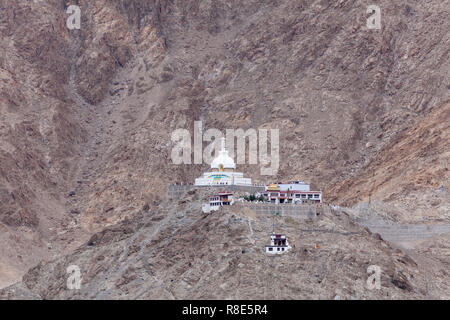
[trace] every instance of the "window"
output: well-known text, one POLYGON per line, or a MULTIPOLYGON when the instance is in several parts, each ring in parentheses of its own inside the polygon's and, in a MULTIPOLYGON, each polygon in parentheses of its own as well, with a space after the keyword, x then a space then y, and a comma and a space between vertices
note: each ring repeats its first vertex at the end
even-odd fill
POLYGON ((319 198, 319 195, 317 193, 315 196, 314 194, 314 198, 319 198))
POLYGON ((306 198, 306 194, 302 194, 302 198, 306 198))
POLYGON ((269 251, 273 251, 273 248, 268 248, 269 251))
POLYGON ((295 196, 296 198, 300 198, 300 194, 296 194, 295 196))
POLYGON ((280 251, 280 248, 277 248, 277 251, 280 251))

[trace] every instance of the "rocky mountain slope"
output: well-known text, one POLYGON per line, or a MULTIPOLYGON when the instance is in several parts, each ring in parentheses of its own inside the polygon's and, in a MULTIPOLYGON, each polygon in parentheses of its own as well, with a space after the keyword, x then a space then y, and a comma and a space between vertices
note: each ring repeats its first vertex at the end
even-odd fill
POLYGON ((439 220, 448 221, 450 217, 449 188, 450 174, 448 166, 450 157, 450 103, 448 102, 435 109, 415 125, 400 133, 388 144, 355 176, 342 181, 331 189, 329 193, 329 201, 335 201, 340 204, 349 206, 361 202, 387 203, 396 210, 392 216, 398 220, 420 222, 430 220, 439 220))
POLYGON ((48 263, 41 263, 24 276, 23 282, 0 292, 0 298, 88 299, 300 299, 409 299, 430 297, 438 299, 443 292, 430 290, 432 282, 427 282, 426 275, 411 258, 367 230, 353 223, 345 213, 327 208, 316 218, 306 220, 285 216, 276 217, 276 230, 290 235, 291 251, 281 256, 269 256, 264 253, 264 244, 268 244, 273 218, 234 206, 209 215, 201 213, 200 201, 206 196, 196 192, 176 202, 164 202, 156 210, 143 211, 131 219, 96 234, 84 245, 71 254, 48 263), (65 269, 70 265, 80 266, 82 280, 80 290, 68 290, 67 285, 68 274, 65 269), (367 285, 367 268, 374 264, 381 268, 381 288, 370 290, 367 285))
POLYGON ((0 287, 18 281, 28 268, 44 260, 49 261, 82 246, 94 234, 127 219, 134 219, 144 206, 157 207, 165 197, 167 183, 174 181, 192 182, 208 165, 175 165, 171 163, 171 133, 178 128, 193 130, 194 120, 202 120, 206 129, 280 128, 280 168, 276 176, 259 176, 259 166, 245 164, 239 168, 258 182, 285 180, 296 178, 308 180, 325 192, 334 203, 355 205, 371 196, 390 206, 389 212, 396 220, 413 221, 448 219, 448 153, 449 23, 447 19, 450 1, 377 1, 382 10, 382 30, 367 30, 365 9, 371 2, 362 0, 318 1, 228 1, 122 0, 75 1, 81 10, 81 30, 68 30, 66 8, 74 2, 61 0, 31 1, 4 0, 0 4, 0 241, 0 287), (401 168, 394 168, 400 160, 401 168))

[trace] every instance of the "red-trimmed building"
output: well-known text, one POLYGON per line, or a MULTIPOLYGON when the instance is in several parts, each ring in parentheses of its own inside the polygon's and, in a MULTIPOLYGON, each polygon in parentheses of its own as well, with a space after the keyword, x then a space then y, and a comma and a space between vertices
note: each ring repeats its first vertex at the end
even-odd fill
POLYGON ((289 183, 285 184, 270 184, 262 194, 266 200, 272 203, 282 204, 285 203, 322 203, 322 191, 309 191, 309 185, 305 185, 302 189, 307 191, 296 190, 295 185, 296 184, 292 183, 293 187, 289 187, 289 183))
POLYGON ((271 236, 271 244, 265 246, 265 252, 269 254, 281 254, 286 252, 290 250, 292 246, 290 246, 287 238, 286 235, 278 234, 273 233, 271 236))
POLYGON ((219 193, 210 197, 209 202, 210 203, 203 204, 202 207, 203 212, 208 213, 211 211, 215 211, 219 209, 219 208, 223 206, 232 205, 234 202, 233 197, 233 193, 229 192, 219 192, 219 193))

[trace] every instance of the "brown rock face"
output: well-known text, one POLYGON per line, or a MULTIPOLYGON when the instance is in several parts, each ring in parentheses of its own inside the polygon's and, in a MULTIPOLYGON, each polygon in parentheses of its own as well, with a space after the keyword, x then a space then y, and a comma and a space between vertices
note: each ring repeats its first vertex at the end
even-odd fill
POLYGON ((427 280, 414 261, 382 240, 374 240, 369 232, 351 222, 345 213, 324 208, 319 219, 302 221, 288 216, 277 217, 277 228, 291 235, 289 239, 292 249, 283 255, 274 257, 264 253, 264 246, 268 241, 273 220, 271 216, 258 215, 248 210, 241 210, 236 206, 220 210, 219 214, 205 215, 201 213, 199 198, 196 193, 177 202, 161 203, 158 209, 138 214, 132 219, 124 221, 95 235, 89 242, 71 254, 48 263, 42 263, 31 269, 23 278, 23 282, 0 291, 0 298, 77 299, 312 299, 332 299, 338 296, 342 299, 416 299, 426 297, 427 280), (82 279, 79 290, 68 290, 66 278, 70 277, 66 270, 69 265, 78 266, 82 279), (381 269, 379 289, 371 289, 367 287, 368 269, 373 264, 381 269))
POLYGON ((329 191, 329 200, 344 205, 352 205, 362 201, 366 202, 370 200, 377 202, 382 201, 397 207, 396 218, 407 221, 436 220, 448 220, 448 195, 450 176, 448 165, 450 146, 450 103, 447 102, 436 108, 429 114, 418 121, 416 125, 398 134, 355 176, 342 181, 329 191))
POLYGON ((393 207, 392 216, 403 221, 448 220, 448 135, 449 43, 448 1, 377 1, 382 10, 382 30, 368 30, 366 24, 368 3, 362 0, 320 1, 224 1, 120 0, 76 1, 81 11, 81 29, 70 30, 66 27, 67 9, 73 1, 53 0, 43 1, 5 0, 0 3, 0 221, 0 288, 17 280, 27 269, 42 260, 49 260, 70 252, 104 229, 136 215, 144 206, 157 207, 165 197, 167 184, 175 181, 192 182, 208 165, 174 165, 170 158, 173 145, 170 134, 181 127, 193 131, 193 122, 201 119, 206 129, 280 129, 280 168, 275 176, 261 176, 259 165, 240 165, 239 169, 258 182, 298 179, 310 181, 334 203, 354 205, 372 198, 393 207))

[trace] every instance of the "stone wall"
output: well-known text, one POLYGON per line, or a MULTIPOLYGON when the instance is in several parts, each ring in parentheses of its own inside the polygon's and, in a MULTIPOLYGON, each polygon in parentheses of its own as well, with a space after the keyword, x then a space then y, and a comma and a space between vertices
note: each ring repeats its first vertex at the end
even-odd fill
POLYGON ((312 219, 318 218, 326 212, 329 211, 329 207, 318 204, 283 204, 261 203, 243 203, 239 202, 232 205, 241 208, 247 208, 253 211, 257 214, 275 214, 278 212, 280 216, 284 216, 291 217, 297 220, 312 219))
POLYGON ((209 188, 214 189, 215 192, 231 191, 232 192, 249 192, 250 194, 258 192, 262 192, 265 190, 265 186, 260 185, 246 186, 238 186, 234 185, 222 186, 196 186, 192 184, 175 185, 171 184, 172 185, 168 185, 168 194, 169 198, 177 198, 183 196, 187 192, 191 190, 209 188))
POLYGON ((407 224, 403 225, 399 224, 384 224, 386 225, 378 224, 363 224, 363 225, 367 226, 372 232, 380 234, 384 240, 393 242, 412 241, 416 241, 429 239, 439 235, 450 234, 450 225, 419 225, 407 224))

